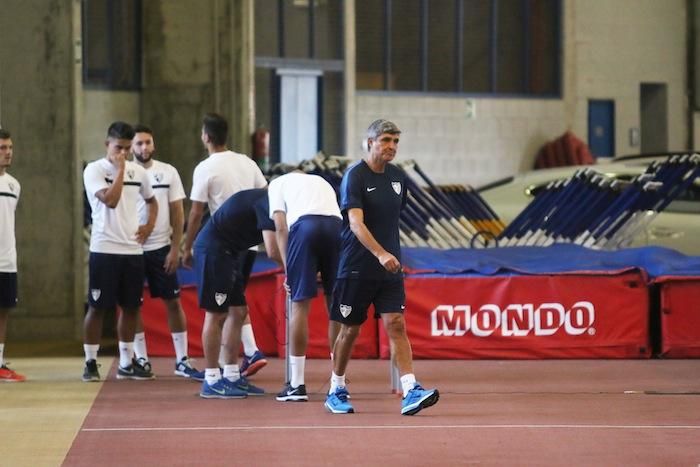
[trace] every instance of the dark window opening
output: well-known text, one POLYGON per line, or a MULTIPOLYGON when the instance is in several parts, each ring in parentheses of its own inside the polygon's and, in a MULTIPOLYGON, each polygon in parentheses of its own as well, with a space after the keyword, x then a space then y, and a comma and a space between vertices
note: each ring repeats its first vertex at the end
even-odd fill
POLYGON ((142 34, 141 23, 141 0, 82 0, 83 84, 102 88, 118 90, 135 90, 141 87, 142 34))

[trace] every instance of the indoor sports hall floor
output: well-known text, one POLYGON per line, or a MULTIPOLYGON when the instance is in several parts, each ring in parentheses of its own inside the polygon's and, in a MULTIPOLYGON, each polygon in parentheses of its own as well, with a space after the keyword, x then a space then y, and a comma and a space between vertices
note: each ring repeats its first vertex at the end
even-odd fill
POLYGON ((66 357, 26 356, 12 359, 12 367, 28 375, 27 383, 7 383, 0 386, 0 466, 84 466, 165 465, 220 466, 369 465, 392 466, 483 465, 700 466, 700 360, 586 360, 470 361, 420 360, 415 363, 418 378, 427 387, 438 387, 442 396, 437 405, 412 417, 399 416, 400 400, 390 392, 387 360, 353 360, 348 370, 349 388, 357 414, 331 415, 322 408, 329 370, 328 361, 309 360, 306 379, 311 401, 307 403, 280 403, 273 399, 283 382, 284 362, 276 359, 250 380, 269 391, 270 395, 242 400, 203 400, 198 397, 199 384, 173 375, 171 358, 153 358, 156 381, 116 381, 113 358, 101 357, 103 383, 81 383, 82 361, 80 345, 66 357))

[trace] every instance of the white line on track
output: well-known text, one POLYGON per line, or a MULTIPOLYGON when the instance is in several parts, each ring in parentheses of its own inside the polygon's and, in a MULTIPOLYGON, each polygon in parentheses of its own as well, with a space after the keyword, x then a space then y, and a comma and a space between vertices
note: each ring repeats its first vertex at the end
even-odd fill
POLYGON ((466 424, 462 425, 379 425, 372 426, 354 425, 310 426, 232 426, 210 427, 123 427, 107 428, 82 428, 82 432, 110 432, 133 431, 247 431, 304 430, 308 431, 323 430, 392 430, 400 429, 407 430, 440 429, 577 429, 648 430, 700 430, 700 425, 609 425, 545 424, 498 424, 486 425, 466 424))

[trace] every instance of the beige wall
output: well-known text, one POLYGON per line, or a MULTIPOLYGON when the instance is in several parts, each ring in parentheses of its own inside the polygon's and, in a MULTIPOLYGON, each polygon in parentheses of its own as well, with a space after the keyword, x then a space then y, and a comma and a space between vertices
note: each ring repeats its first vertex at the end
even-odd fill
POLYGON ((198 2, 195 10, 192 0, 158 0, 144 2, 144 21, 147 26, 144 30, 144 84, 141 96, 141 120, 154 130, 156 145, 161 159, 174 165, 179 171, 188 194, 194 167, 206 154, 200 139, 202 116, 208 112, 219 112, 229 120, 229 148, 247 154, 250 149, 250 136, 253 130, 254 115, 251 102, 252 56, 250 52, 252 0, 211 0, 198 2))
POLYGON ((565 94, 573 109, 573 131, 587 139, 587 98, 614 99, 616 108, 616 155, 639 152, 639 148, 629 144, 628 132, 629 128, 640 128, 640 83, 666 83, 668 92, 668 150, 687 150, 686 63, 686 9, 684 0, 574 0, 565 2, 567 22, 567 84, 571 90, 565 94))
POLYGON ((583 141, 587 141, 587 114, 588 98, 614 99, 616 107, 616 154, 634 153, 640 149, 629 145, 628 129, 639 128, 639 89, 642 82, 666 83, 668 87, 669 150, 685 149, 687 139, 685 95, 685 2, 681 0, 564 0, 564 93, 561 99, 472 99, 476 109, 475 118, 467 118, 467 97, 444 97, 373 93, 357 93, 355 98, 356 112, 354 120, 355 129, 348 146, 358 155, 363 131, 375 117, 394 119, 403 131, 400 158, 414 158, 435 181, 443 183, 464 183, 476 186, 532 167, 536 153, 543 144, 570 129, 583 141))
POLYGON ((105 156, 105 148, 104 144, 108 127, 113 122, 119 120, 134 123, 139 121, 140 97, 138 92, 93 90, 85 90, 83 92, 80 134, 78 136, 80 140, 80 155, 83 161, 88 162, 105 156))
POLYGON ((13 340, 26 338, 45 339, 70 337, 76 333, 76 317, 82 315, 82 275, 74 272, 82 270, 82 210, 80 166, 77 156, 75 90, 77 75, 73 25, 78 2, 70 0, 3 0, 0 9, 0 87, 2 91, 2 123, 13 135, 15 157, 10 171, 21 183, 22 191, 16 214, 16 229, 18 257, 19 303, 9 320, 7 356, 11 357, 13 340))

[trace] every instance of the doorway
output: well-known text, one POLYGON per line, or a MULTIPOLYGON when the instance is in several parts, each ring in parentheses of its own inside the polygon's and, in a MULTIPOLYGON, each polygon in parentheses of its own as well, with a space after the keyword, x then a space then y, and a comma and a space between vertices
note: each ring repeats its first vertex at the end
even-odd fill
POLYGON ((667 85, 664 83, 640 83, 640 115, 641 137, 641 153, 662 153, 668 151, 667 85))
POLYGON ((614 100, 608 100, 590 99, 588 102, 588 143, 591 153, 596 157, 613 157, 615 150, 615 105, 614 100))
POLYGON ((319 151, 319 78, 322 74, 321 70, 298 69, 278 69, 279 99, 280 162, 295 165, 303 160, 312 158, 319 151))

